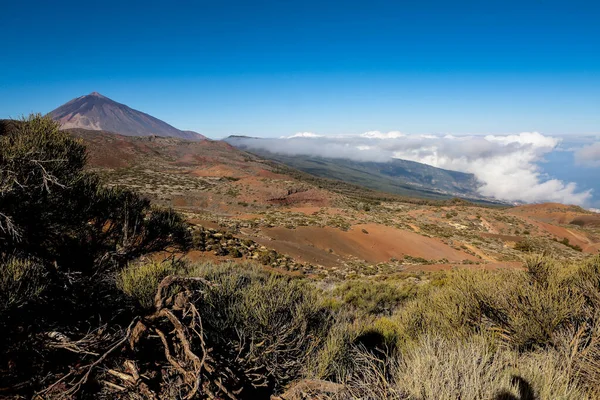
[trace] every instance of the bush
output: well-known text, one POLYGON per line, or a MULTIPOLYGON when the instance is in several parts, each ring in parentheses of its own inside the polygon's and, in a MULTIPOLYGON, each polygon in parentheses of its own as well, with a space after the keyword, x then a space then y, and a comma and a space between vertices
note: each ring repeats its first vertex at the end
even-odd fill
POLYGON ((573 384, 565 365, 554 351, 542 351, 521 355, 505 348, 496 348, 490 343, 490 339, 480 336, 473 336, 465 341, 455 339, 451 340, 435 337, 425 337, 419 346, 408 351, 400 362, 393 384, 397 385, 395 391, 405 393, 407 398, 430 399, 462 399, 466 400, 524 398, 553 399, 584 399, 588 397, 573 384))
POLYGON ((34 115, 18 123, 0 125, 0 250, 5 254, 17 254, 24 257, 33 256, 44 262, 54 263, 63 268, 86 272, 90 272, 103 265, 111 265, 110 261, 123 263, 149 251, 158 250, 172 245, 185 246, 189 244, 189 235, 181 217, 169 210, 152 209, 149 201, 130 191, 116 188, 106 188, 101 185, 98 177, 84 170, 87 155, 84 145, 59 129, 59 125, 48 117, 34 115))
POLYGON ((356 346, 347 345, 338 358, 349 360, 353 372, 344 375, 337 381, 344 382, 351 397, 436 399, 443 398, 485 399, 498 398, 581 399, 598 398, 600 378, 600 279, 600 256, 574 265, 560 264, 541 256, 527 258, 527 270, 470 271, 462 270, 449 272, 442 282, 420 292, 385 322, 387 337, 396 337, 400 352, 393 352, 391 357, 374 363, 372 356, 358 356, 356 346))
POLYGON ((426 335, 418 345, 405 351, 402 355, 396 354, 384 359, 376 359, 369 353, 359 349, 353 351, 354 373, 346 375, 341 381, 345 388, 337 398, 398 399, 417 399, 422 400, 455 399, 475 400, 490 399, 498 400, 511 399, 590 399, 595 397, 582 387, 578 387, 566 362, 564 355, 552 349, 521 354, 508 348, 495 345, 493 337, 476 335, 463 339, 457 338, 449 339, 426 335))
POLYGON ((542 253, 548 251, 549 249, 548 245, 540 240, 541 239, 527 237, 523 240, 516 242, 514 248, 517 250, 527 253, 542 253))
POLYGON ((131 263, 125 268, 119 272, 117 279, 117 286, 127 295, 133 299, 146 309, 151 309, 154 305, 154 299, 159 283, 167 276, 176 273, 177 269, 172 262, 168 261, 156 262, 158 261, 149 261, 147 262, 141 262, 131 263))
POLYGON ((204 290, 204 294, 194 301, 203 319, 203 325, 207 340, 218 354, 227 360, 231 369, 246 377, 248 385, 256 387, 263 385, 276 391, 300 376, 308 359, 324 341, 332 319, 331 311, 323 305, 316 289, 304 281, 263 271, 253 264, 227 264, 219 266, 208 263, 192 265, 186 275, 203 277, 217 285, 204 290))
MULTIPOLYGON (((104 187, 96 175, 85 170, 86 150, 82 143, 59 129, 59 125, 48 117, 33 115, 22 121, 0 121, 0 307, 2 330, 6 337, 0 348, 0 359, 8 361, 0 366, 0 387, 21 387, 23 397, 32 397, 37 385, 60 371, 64 371, 75 365, 76 352, 69 357, 50 355, 55 347, 39 344, 49 339, 45 333, 55 330, 61 334, 79 337, 93 325, 110 321, 109 331, 116 332, 122 322, 128 323, 136 309, 122 304, 124 297, 114 284, 113 273, 132 260, 148 252, 169 249, 185 249, 189 244, 189 229, 181 216, 171 210, 152 207, 148 200, 129 190, 104 187)), ((150 283, 132 280, 129 288, 143 300, 143 289, 150 283)), ((92 353, 80 352, 88 356, 100 349, 91 349, 92 353)))
POLYGON ((363 356, 369 359, 383 362, 388 358, 397 354, 397 348, 399 327, 395 322, 386 317, 374 319, 369 317, 356 319, 352 313, 342 312, 336 315, 336 321, 329 331, 326 340, 320 349, 309 362, 306 372, 312 377, 340 382, 347 382, 364 367, 357 359, 363 356))
POLYGON ((368 314, 385 314, 390 315, 394 309, 403 302, 415 296, 416 294, 416 285, 406 282, 381 282, 361 280, 352 280, 346 282, 334 290, 334 295, 340 296, 345 303, 350 304, 359 310, 368 314))
POLYGON ((576 251, 582 252, 584 250, 578 245, 574 245, 570 244, 570 242, 568 238, 563 238, 563 239, 559 241, 555 238, 554 240, 576 251))
POLYGON ((0 259, 0 314, 10 309, 18 308, 38 298, 45 288, 45 274, 43 268, 37 263, 29 259, 20 259, 11 257, 6 259, 0 259))

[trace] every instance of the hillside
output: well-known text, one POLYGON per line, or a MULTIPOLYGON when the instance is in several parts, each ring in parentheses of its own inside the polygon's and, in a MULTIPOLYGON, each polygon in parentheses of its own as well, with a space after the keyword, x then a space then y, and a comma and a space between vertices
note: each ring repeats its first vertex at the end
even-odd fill
MULTIPOLYGON (((586 253, 594 253, 600 248, 595 225, 579 221, 591 221, 594 215, 581 209, 567 208, 553 212, 563 213, 565 218, 548 220, 548 210, 541 206, 527 206, 512 208, 491 203, 487 207, 457 200, 431 200, 398 196, 331 179, 319 178, 235 148, 223 141, 192 142, 173 138, 145 137, 130 137, 103 132, 75 130, 72 134, 83 139, 88 148, 90 165, 110 185, 123 185, 144 193, 156 203, 171 206, 186 213, 191 221, 206 228, 221 229, 243 239, 249 239, 305 265, 306 271, 324 271, 344 276, 357 268, 361 269, 376 265, 380 271, 414 269, 418 270, 447 269, 457 265, 490 268, 498 266, 518 267, 523 254, 521 248, 534 247, 576 258, 586 253), (565 239, 583 249, 583 254, 560 243, 565 239), (519 211, 539 209, 534 213, 519 211)), ((453 174, 440 169, 439 174, 453 174)))
POLYGON ((201 140, 207 138, 195 132, 180 130, 154 117, 108 98, 96 92, 76 98, 51 111, 49 115, 61 124, 62 129, 80 128, 90 130, 116 132, 123 135, 136 136, 149 136, 153 135, 160 136, 176 137, 191 140, 201 140))
POLYGON ((407 196, 435 199, 441 199, 453 197, 461 197, 480 200, 485 199, 476 191, 479 185, 474 175, 455 171, 450 171, 411 161, 396 159, 386 162, 363 162, 342 158, 328 158, 305 155, 289 155, 271 152, 257 147, 247 145, 248 139, 231 136, 223 140, 232 145, 255 154, 261 157, 279 162, 301 171, 321 177, 335 179, 363 186, 375 190, 407 196))

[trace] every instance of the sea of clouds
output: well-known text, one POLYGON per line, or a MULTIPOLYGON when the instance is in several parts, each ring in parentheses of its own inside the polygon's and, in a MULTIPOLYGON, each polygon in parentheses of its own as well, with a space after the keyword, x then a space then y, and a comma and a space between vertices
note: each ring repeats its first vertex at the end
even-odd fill
MULTIPOLYGON (((474 174, 481 184, 479 191, 481 195, 512 202, 543 202, 548 201, 589 206, 592 200, 592 189, 582 190, 576 183, 554 179, 546 174, 540 166, 544 161, 544 157, 557 149, 561 139, 536 132, 527 132, 511 135, 478 135, 464 136, 442 135, 409 135, 396 131, 386 132, 373 131, 355 135, 320 135, 309 132, 303 132, 287 137, 268 139, 238 139, 251 149, 261 149, 288 155, 306 155, 336 158, 344 158, 360 161, 386 162, 394 158, 414 161, 441 168, 474 174)), ((591 167, 600 167, 600 143, 592 143, 569 151, 574 151, 575 163, 591 167)))

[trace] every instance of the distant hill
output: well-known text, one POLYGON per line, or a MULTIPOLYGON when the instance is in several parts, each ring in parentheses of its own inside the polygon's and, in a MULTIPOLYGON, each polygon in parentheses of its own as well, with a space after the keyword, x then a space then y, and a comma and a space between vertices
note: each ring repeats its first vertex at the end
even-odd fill
POLYGON ((60 122, 62 129, 78 128, 97 131, 107 131, 129 136, 161 136, 176 137, 189 140, 202 140, 207 138, 193 131, 182 131, 156 118, 117 102, 96 92, 76 98, 48 113, 53 119, 60 122))
POLYGON ((473 174, 442 169, 416 162, 398 159, 387 162, 363 162, 340 158, 327 158, 305 155, 287 155, 276 153, 261 149, 257 146, 247 147, 248 140, 253 138, 231 136, 223 140, 234 146, 262 157, 276 161, 307 173, 321 177, 340 180, 380 191, 408 196, 433 198, 449 196, 455 196, 476 199, 484 199, 477 191, 479 184, 473 174))

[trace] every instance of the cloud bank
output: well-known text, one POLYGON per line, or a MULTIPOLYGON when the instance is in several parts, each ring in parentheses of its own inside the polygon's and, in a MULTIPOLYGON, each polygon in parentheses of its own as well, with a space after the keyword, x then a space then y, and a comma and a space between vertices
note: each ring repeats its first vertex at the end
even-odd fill
POLYGON ((577 164, 586 166, 591 167, 600 167, 600 141, 592 144, 585 146, 575 151, 575 160, 577 164))
MULTIPOLYGON (((387 162, 394 158, 414 161, 445 169, 473 173, 482 184, 479 190, 481 195, 507 201, 541 202, 548 201, 582 205, 586 205, 591 198, 591 191, 578 191, 576 183, 550 179, 544 175, 537 164, 544 156, 555 149, 561 140, 534 132, 526 132, 516 135, 460 136, 444 135, 408 135, 397 131, 387 132, 372 131, 357 135, 342 135, 328 136, 305 132, 278 139, 239 139, 248 148, 260 149, 287 155, 306 155, 333 158, 345 158, 357 161, 387 162)), ((580 159, 599 161, 600 145, 581 149, 580 159)))

